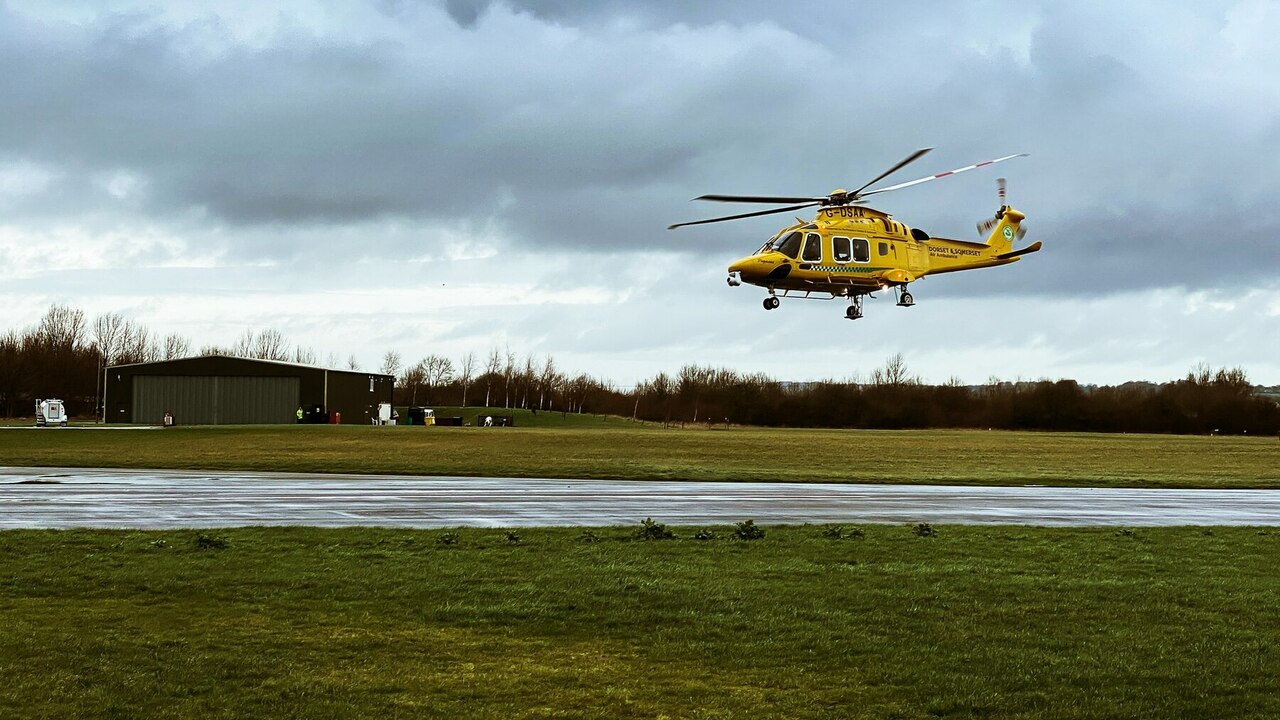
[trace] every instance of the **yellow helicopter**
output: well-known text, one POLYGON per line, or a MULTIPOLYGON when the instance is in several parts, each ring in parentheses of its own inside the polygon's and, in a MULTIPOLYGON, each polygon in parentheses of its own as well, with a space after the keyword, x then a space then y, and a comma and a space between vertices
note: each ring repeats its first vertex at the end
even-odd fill
POLYGON ((744 282, 767 288, 769 295, 764 301, 766 311, 778 308, 782 297, 812 298, 814 293, 831 295, 817 299, 849 298, 848 320, 863 317, 863 298, 877 291, 895 291, 899 307, 912 307, 914 300, 906 285, 927 275, 1006 265, 1042 248, 1040 241, 1015 251, 1012 243, 1025 235, 1022 213, 1005 204, 1005 178, 998 178, 1000 208, 992 218, 978 224, 979 236, 986 235, 985 243, 932 237, 918 228, 909 228, 886 213, 864 206, 866 197, 919 184, 1027 155, 1015 154, 875 190, 867 189, 929 152, 932 148, 920 149, 855 191, 836 190, 826 197, 787 197, 704 195, 694 200, 753 203, 796 203, 785 207, 671 225, 669 229, 821 207, 812 221, 800 220, 777 233, 752 255, 730 264, 727 282, 733 288, 744 282))

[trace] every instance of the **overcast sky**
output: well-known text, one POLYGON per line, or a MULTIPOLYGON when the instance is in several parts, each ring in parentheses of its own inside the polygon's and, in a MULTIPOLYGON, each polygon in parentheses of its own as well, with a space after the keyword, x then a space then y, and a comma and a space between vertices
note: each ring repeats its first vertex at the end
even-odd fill
POLYGON ((687 363, 722 365, 793 380, 864 376, 896 352, 927 381, 1070 377, 1094 383, 1174 379, 1198 363, 1244 367, 1256 383, 1280 382, 1280 2, 1116 3, 1013 2, 855 3, 407 0, 182 3, 0 0, 0 329, 30 325, 53 303, 124 315, 201 344, 230 344, 247 330, 278 329, 293 342, 376 367, 388 348, 407 358, 508 347, 625 384, 687 363), (935 235, 973 240, 975 223, 996 210, 995 176, 1008 177, 1010 199, 1045 250, 1009 267, 927 278, 911 286, 918 306, 898 309, 887 296, 868 301, 865 320, 844 320, 844 302, 788 301, 766 313, 759 287, 727 288, 725 268, 788 222, 784 215, 668 231, 666 225, 734 210, 688 200, 702 193, 811 195, 859 186, 918 147, 936 150, 893 178, 901 181, 1020 151, 1031 157, 877 197, 875 206, 935 235))

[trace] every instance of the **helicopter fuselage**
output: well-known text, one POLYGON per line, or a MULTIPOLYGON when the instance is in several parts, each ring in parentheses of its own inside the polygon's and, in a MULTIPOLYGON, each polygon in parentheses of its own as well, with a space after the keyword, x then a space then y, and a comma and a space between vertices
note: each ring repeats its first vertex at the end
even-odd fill
MULTIPOLYGON (((1011 253, 1011 243, 1024 216, 1011 208, 1001 209, 998 223, 985 244, 932 237, 917 229, 911 229, 881 211, 859 205, 822 208, 811 223, 801 221, 780 231, 758 251, 729 265, 730 285, 740 281, 774 290, 827 293, 833 296, 850 296, 903 286, 927 275, 1015 263, 1023 252, 1011 253)), ((1038 244, 1025 252, 1038 251, 1038 244)))

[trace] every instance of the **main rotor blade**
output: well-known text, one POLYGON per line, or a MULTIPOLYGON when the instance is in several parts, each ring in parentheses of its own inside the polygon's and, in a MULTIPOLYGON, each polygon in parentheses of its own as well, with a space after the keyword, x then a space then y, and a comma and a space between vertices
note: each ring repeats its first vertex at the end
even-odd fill
POLYGON ((877 177, 851 193, 847 195, 855 198, 860 195, 862 190, 864 190, 916 160, 928 152, 933 148, 924 148, 917 151, 895 165, 877 177))
POLYGON ((764 203, 793 203, 822 202, 827 198, 803 197, 787 197, 753 196, 711 194, 697 197, 693 200, 725 202, 764 203))
POLYGON ((911 181, 867 192, 861 193, 863 197, 903 188, 987 166, 1010 159, 1029 156, 1025 153, 1019 153, 979 163, 954 170, 941 173, 911 181))
POLYGON ((708 219, 674 224, 669 226, 667 230, 672 230, 680 227, 725 221, 772 214, 788 212, 809 207, 813 207, 821 204, 821 202, 808 202, 802 204, 767 210, 708 219))

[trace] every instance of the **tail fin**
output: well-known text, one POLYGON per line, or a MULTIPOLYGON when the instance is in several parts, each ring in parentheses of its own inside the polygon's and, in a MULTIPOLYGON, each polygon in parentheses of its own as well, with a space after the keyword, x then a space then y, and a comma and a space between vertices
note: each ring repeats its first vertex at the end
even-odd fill
POLYGON ((1011 250, 1014 239, 1023 235, 1021 231, 1020 224, 1025 217, 1021 212, 1007 206, 1000 209, 994 221, 995 224, 985 242, 999 253, 1005 253, 1011 250))

